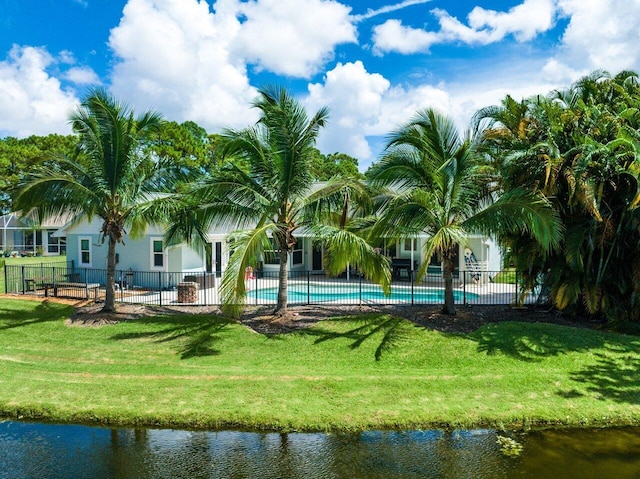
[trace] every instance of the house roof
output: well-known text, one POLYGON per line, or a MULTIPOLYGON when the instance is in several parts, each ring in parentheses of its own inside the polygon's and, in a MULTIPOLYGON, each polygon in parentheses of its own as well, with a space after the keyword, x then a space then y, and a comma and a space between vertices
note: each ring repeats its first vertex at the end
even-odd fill
POLYGON ((26 229, 30 230, 35 229, 59 229, 69 222, 71 215, 67 213, 59 215, 51 215, 39 223, 27 215, 26 216, 22 216, 21 212, 13 212, 0 216, 0 229, 26 229))

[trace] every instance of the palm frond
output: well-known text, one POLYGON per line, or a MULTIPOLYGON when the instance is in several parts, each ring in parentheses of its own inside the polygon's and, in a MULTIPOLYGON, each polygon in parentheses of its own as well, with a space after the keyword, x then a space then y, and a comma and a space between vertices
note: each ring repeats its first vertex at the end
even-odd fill
POLYGON ((435 254, 440 260, 446 256, 452 256, 457 249, 459 245, 465 245, 468 240, 468 232, 458 224, 452 224, 440 228, 423 243, 422 256, 425 259, 422 263, 417 273, 418 278, 424 277, 428 271, 429 261, 435 254))
POLYGON ((558 246, 562 238, 563 227, 558 214, 547 199, 543 196, 524 189, 514 189, 504 194, 496 201, 463 222, 464 229, 500 236, 518 234, 527 234, 532 236, 538 243, 543 250, 547 252, 558 246))
POLYGON ((245 271, 248 266, 255 268, 263 252, 272 247, 268 234, 276 228, 274 224, 266 224, 257 229, 237 231, 229 238, 229 246, 233 251, 226 269, 223 275, 219 290, 223 311, 233 317, 238 317, 244 308, 246 298, 245 271))
POLYGON ((386 295, 390 292, 391 275, 389 265, 389 260, 384 256, 378 253, 364 238, 353 232, 335 227, 324 225, 316 225, 309 229, 313 237, 318 238, 325 248, 325 269, 329 275, 338 275, 349 267, 357 266, 367 279, 381 285, 386 295))

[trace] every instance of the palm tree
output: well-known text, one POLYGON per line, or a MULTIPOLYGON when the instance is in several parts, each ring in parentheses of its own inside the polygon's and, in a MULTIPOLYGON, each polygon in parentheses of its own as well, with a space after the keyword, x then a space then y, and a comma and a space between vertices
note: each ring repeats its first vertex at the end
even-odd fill
POLYGON ((500 194, 498 178, 491 175, 491 169, 477 152, 474 138, 461 136, 452 120, 432 109, 425 109, 403 126, 391 133, 383 158, 369 171, 374 186, 390 188, 374 232, 376 236, 397 238, 414 236, 423 233, 430 235, 422 251, 424 259, 418 274, 421 278, 426 272, 429 258, 435 253, 442 260, 445 291, 444 313, 455 314, 453 287, 454 258, 459 244, 465 244, 470 232, 481 232, 502 239, 509 234, 531 234, 545 249, 554 246, 559 241, 559 227, 553 211, 544 197, 522 190, 513 190, 506 194, 500 194))
MULTIPOLYGON (((146 225, 156 220, 153 209, 148 208, 153 193, 158 190, 160 165, 143 154, 141 142, 162 125, 162 118, 158 113, 150 111, 136 118, 132 109, 117 100, 101 88, 90 91, 70 119, 73 130, 78 136, 78 147, 79 155, 75 158, 63 157, 55 159, 59 167, 55 171, 46 169, 30 176, 17 194, 16 205, 21 210, 33 210, 40 217, 70 213, 76 217, 86 216, 89 222, 94 215, 104 220, 100 232, 103 240, 108 242, 106 296, 103 311, 115 311, 115 286, 116 244, 121 243, 128 227, 134 237, 144 231, 146 225)), ((167 186, 166 177, 161 180, 167 186)))
POLYGON ((637 73, 624 71, 613 77, 604 71, 597 71, 577 81, 568 89, 551 92, 548 96, 538 96, 522 102, 522 117, 527 119, 527 129, 518 129, 509 120, 512 107, 508 97, 500 107, 491 107, 478 113, 478 117, 491 121, 491 127, 484 130, 484 148, 499 164, 504 188, 526 188, 540 191, 549 198, 563 223, 564 233, 560 246, 550 256, 526 240, 517 239, 514 251, 515 264, 525 270, 524 280, 532 287, 541 281, 557 309, 624 320, 640 318, 640 286, 636 251, 640 243, 637 227, 640 192, 638 173, 640 91, 637 73))
POLYGON ((260 120, 254 125, 241 130, 227 130, 223 132, 221 144, 223 155, 234 160, 190 188, 183 197, 185 208, 177 215, 167 233, 167 240, 171 242, 186 239, 194 243, 206 242, 206 233, 212 225, 229 227, 235 231, 229 238, 232 254, 221 282, 220 292, 225 311, 233 315, 240 314, 246 298, 244 275, 245 268, 256 265, 265 254, 275 253, 279 259, 278 294, 274 314, 283 316, 287 315, 288 263, 290 255, 297 242, 297 233, 304 229, 308 235, 318 236, 332 251, 330 264, 326 265, 328 272, 336 272, 350 264, 358 264, 368 278, 382 283, 388 288, 390 277, 387 264, 362 237, 341 225, 326 221, 328 210, 344 204, 350 181, 331 181, 321 187, 314 187, 311 171, 316 137, 328 118, 328 109, 322 108, 310 118, 299 103, 284 89, 272 86, 261 89, 253 106, 260 110, 260 120), (248 166, 248 172, 237 166, 238 159, 248 166))

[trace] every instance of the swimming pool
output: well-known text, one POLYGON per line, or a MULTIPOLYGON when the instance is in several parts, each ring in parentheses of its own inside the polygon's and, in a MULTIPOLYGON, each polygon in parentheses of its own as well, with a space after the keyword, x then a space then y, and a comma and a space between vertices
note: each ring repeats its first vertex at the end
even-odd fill
MULTIPOLYGON (((444 288, 422 287, 418 286, 410 287, 392 287, 391 296, 385 296, 379 286, 366 284, 330 283, 314 283, 310 284, 304 283, 289 283, 288 290, 288 303, 292 304, 299 303, 322 303, 331 302, 343 304, 357 304, 361 301, 372 303, 410 303, 435 304, 444 302, 444 288)), ((278 287, 260 288, 247 292, 248 303, 261 303, 276 302, 278 287)), ((454 290, 454 301, 461 304, 464 300, 471 301, 479 297, 479 294, 454 290)))

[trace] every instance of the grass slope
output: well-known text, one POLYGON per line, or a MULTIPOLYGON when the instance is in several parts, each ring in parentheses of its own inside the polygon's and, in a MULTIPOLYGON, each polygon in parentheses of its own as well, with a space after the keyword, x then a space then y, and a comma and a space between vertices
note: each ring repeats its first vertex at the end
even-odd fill
POLYGON ((485 426, 524 427, 542 424, 592 425, 637 424, 640 417, 640 340, 636 337, 543 324, 508 323, 490 324, 470 335, 449 335, 424 329, 407 321, 383 315, 337 318, 303 332, 267 337, 218 316, 161 316, 128 321, 115 325, 90 328, 64 324, 72 309, 58 304, 4 299, 0 300, 0 415, 68 422, 95 422, 120 425, 150 425, 193 428, 245 428, 267 430, 353 430, 379 428, 426 428, 436 426, 485 426))

